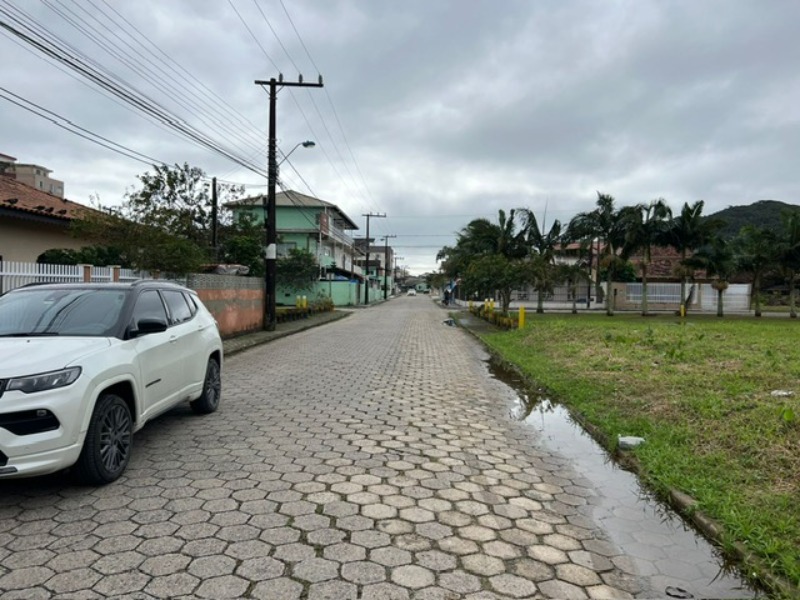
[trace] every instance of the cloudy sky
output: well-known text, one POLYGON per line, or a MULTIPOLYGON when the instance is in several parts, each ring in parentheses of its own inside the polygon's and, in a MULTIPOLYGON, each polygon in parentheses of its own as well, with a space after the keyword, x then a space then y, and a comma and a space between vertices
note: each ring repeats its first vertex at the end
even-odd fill
MULTIPOLYGON (((315 149, 298 148, 280 170, 285 186, 337 204, 364 230, 364 212, 387 213, 371 221, 371 236, 398 235, 391 242, 404 264, 417 273, 436 269, 435 255, 468 221, 481 215, 495 220, 498 209, 530 207, 546 225, 593 208, 598 190, 615 196, 620 206, 664 197, 675 211, 685 202, 705 199, 707 213, 765 198, 800 204, 800 36, 800 4, 796 0, 726 1, 373 0, 0 0, 0 20, 33 37, 42 35, 106 73, 102 78, 130 88, 225 152, 263 172, 266 161, 267 94, 253 82, 282 74, 288 80, 324 78, 325 88, 283 89, 278 98, 278 145, 286 154, 303 139, 315 140, 315 149)), ((0 152, 52 169, 72 201, 119 204, 147 165, 91 143, 53 124, 66 121, 152 159, 170 164, 187 162, 222 180, 244 183, 253 195, 266 189, 264 177, 160 123, 4 30, 0 30, 0 152), (48 121, 8 101, 52 112, 48 121)))

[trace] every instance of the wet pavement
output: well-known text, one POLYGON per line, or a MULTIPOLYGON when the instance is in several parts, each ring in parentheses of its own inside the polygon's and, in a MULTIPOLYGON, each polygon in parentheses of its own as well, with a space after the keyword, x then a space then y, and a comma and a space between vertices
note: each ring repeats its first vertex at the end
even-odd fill
POLYGON ((488 368, 492 375, 506 384, 511 405, 510 417, 522 421, 539 433, 538 444, 566 458, 571 468, 593 482, 595 495, 589 501, 591 516, 601 525, 611 541, 628 555, 628 559, 642 579, 645 588, 639 596, 686 598, 750 598, 756 595, 745 585, 733 566, 727 562, 721 553, 671 509, 643 488, 635 475, 619 467, 610 455, 570 417, 568 410, 531 390, 515 375, 490 364, 488 368))
MULTIPOLYGON (((662 518, 625 505, 623 498, 607 494, 575 458, 548 444, 548 436, 561 439, 564 434, 537 430, 535 418, 519 421, 508 411, 515 392, 488 374, 481 346, 462 329, 443 325, 448 314, 426 297, 403 297, 352 314, 349 318, 242 351, 225 361, 223 405, 217 414, 199 418, 183 406, 149 424, 135 437, 133 458, 126 476, 104 488, 75 487, 64 473, 34 480, 0 482, 0 598, 225 598, 423 600, 505 600, 513 598, 609 598, 664 597, 667 587, 736 598, 732 579, 719 588, 710 588, 705 567, 680 576, 670 565, 682 565, 681 556, 668 556, 676 542, 648 525, 662 518), (625 527, 611 520, 622 518, 633 523, 625 527)), ((707 559, 707 547, 692 555, 694 567, 707 559)))

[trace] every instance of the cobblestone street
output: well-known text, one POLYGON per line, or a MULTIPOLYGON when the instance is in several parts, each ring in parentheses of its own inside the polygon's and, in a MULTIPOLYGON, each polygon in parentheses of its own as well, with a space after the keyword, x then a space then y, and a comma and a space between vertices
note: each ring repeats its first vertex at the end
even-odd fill
POLYGON ((225 365, 222 407, 216 414, 198 418, 186 406, 149 423, 135 438, 132 465, 118 482, 102 488, 76 487, 64 473, 39 479, 0 482, 0 598, 182 597, 335 600, 493 600, 527 598, 613 598, 652 597, 646 580, 593 520, 589 506, 595 493, 591 483, 573 472, 568 461, 532 442, 536 432, 511 418, 501 383, 488 377, 480 345, 463 330, 441 324, 447 316, 428 297, 402 297, 333 322, 230 356, 225 365))

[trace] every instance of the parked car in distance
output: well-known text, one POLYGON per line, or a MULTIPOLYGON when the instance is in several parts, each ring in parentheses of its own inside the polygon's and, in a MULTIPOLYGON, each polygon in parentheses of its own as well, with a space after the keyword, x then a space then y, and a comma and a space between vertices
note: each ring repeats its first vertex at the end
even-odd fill
POLYGON ((414 289, 409 289, 407 292, 407 296, 416 296, 416 290, 414 289))
POLYGON ((193 291, 169 282, 141 281, 127 284, 50 284, 24 286, 0 296, 0 479, 51 473, 70 467, 82 482, 101 485, 116 480, 124 471, 131 457, 133 436, 147 421, 187 400, 194 411, 203 415, 217 410, 221 396, 222 344, 216 322, 193 291))

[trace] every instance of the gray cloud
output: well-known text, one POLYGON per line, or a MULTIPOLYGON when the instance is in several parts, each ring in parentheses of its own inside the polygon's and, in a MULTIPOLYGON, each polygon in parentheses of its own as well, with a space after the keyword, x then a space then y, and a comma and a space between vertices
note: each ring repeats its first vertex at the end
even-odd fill
MULTIPOLYGON (((797 203, 800 193, 795 164, 800 148, 800 78, 796 70, 800 47, 793 28, 800 19, 800 5, 789 0, 771 2, 768 10, 756 1, 700 2, 529 2, 524 0, 456 2, 347 0, 328 2, 299 0, 285 3, 327 85, 324 90, 282 90, 278 100, 280 146, 287 152, 299 141, 313 137, 319 146, 292 154, 291 162, 316 194, 341 206, 360 224, 366 211, 385 211, 390 218, 374 220, 370 233, 400 235, 392 244, 416 271, 431 270, 437 248, 452 242, 452 234, 476 216, 496 217, 497 210, 529 205, 541 217, 564 220, 594 205, 596 189, 614 194, 622 205, 664 196, 676 210, 684 202, 705 198, 709 212, 767 197, 797 203)), ((288 78, 317 76, 277 0, 232 0, 262 47, 257 44, 228 3, 214 0, 142 1, 134 5, 115 0, 108 2, 158 47, 149 46, 129 25, 113 30, 97 11, 93 22, 79 7, 92 8, 85 0, 65 4, 121 44, 131 44, 159 73, 159 86, 110 55, 39 2, 11 0, 45 26, 185 120, 258 165, 265 165, 267 95, 252 82, 282 72, 288 78), (290 62, 258 9, 265 13, 290 55, 290 62), (172 72, 175 60, 191 74, 172 72)), ((167 162, 188 162, 225 179, 263 186, 262 178, 156 125, 63 72, 2 35, 3 86, 113 140, 167 162)), ((110 153, 4 102, 0 111, 1 152, 54 169, 72 199, 85 202, 96 193, 104 202, 117 203, 146 166, 110 153)), ((288 186, 309 191, 287 164, 281 174, 288 186)))

